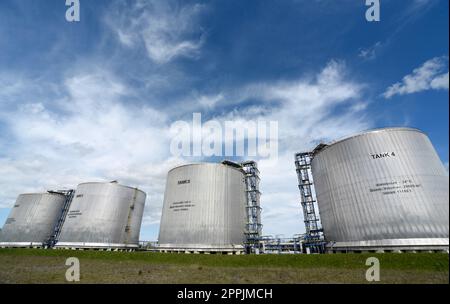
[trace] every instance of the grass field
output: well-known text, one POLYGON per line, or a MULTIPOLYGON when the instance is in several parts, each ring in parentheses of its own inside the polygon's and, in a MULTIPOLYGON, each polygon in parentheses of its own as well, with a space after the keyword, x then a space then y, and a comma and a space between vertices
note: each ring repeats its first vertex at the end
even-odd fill
POLYGON ((324 255, 251 255, 245 256, 166 254, 143 252, 131 252, 77 251, 28 249, 0 249, 0 283, 65 283, 65 273, 68 267, 64 264, 68 257, 76 257, 80 259, 81 283, 368 283, 365 279, 365 273, 368 268, 365 264, 367 258, 373 256, 379 258, 381 273, 381 283, 449 283, 449 255, 444 253, 390 254, 346 254, 324 255))

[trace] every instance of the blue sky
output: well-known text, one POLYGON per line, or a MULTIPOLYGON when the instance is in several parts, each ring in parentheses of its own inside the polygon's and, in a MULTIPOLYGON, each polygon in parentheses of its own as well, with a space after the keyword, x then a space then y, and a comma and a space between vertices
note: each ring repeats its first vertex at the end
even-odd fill
POLYGON ((309 149, 320 141, 331 141, 366 129, 391 126, 407 126, 421 129, 429 135, 447 169, 449 156, 448 45, 448 0, 381 0, 381 22, 368 23, 365 19, 365 1, 342 0, 216 1, 161 1, 81 0, 81 22, 69 24, 65 19, 64 0, 31 1, 27 0, 2 0, 0 6, 0 223, 4 222, 17 195, 24 192, 66 187, 93 180, 115 180, 144 189, 148 194, 141 239, 153 240, 157 238, 166 174, 170 168, 194 159, 174 157, 169 150, 171 123, 181 119, 191 121, 193 112, 200 112, 205 120, 273 120, 279 122, 279 159, 275 162, 260 158, 264 234, 291 236, 304 231, 292 158, 295 152, 309 149))

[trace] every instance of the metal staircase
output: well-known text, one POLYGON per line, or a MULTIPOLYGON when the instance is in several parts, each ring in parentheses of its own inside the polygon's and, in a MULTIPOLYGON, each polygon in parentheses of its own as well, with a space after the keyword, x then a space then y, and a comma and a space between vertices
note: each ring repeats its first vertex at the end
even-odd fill
POLYGON ((241 165, 245 175, 246 195, 247 202, 246 211, 247 219, 245 235, 246 239, 245 244, 247 253, 258 253, 260 244, 262 228, 261 219, 260 194, 259 187, 259 172, 256 161, 248 161, 241 163, 241 165))
POLYGON ((323 230, 319 225, 320 220, 315 210, 315 205, 316 201, 313 192, 313 183, 311 169, 311 161, 313 156, 313 152, 306 152, 304 153, 297 153, 295 156, 295 162, 298 179, 299 188, 301 196, 300 201, 302 206, 306 233, 304 236, 304 245, 310 253, 323 253, 325 248, 325 243, 323 239, 323 230))
POLYGON ((63 208, 56 224, 53 230, 53 232, 49 239, 44 243, 45 247, 50 248, 54 247, 58 241, 64 223, 72 201, 74 196, 75 190, 59 190, 57 191, 47 191, 50 193, 61 194, 65 196, 65 199, 64 203, 63 208))

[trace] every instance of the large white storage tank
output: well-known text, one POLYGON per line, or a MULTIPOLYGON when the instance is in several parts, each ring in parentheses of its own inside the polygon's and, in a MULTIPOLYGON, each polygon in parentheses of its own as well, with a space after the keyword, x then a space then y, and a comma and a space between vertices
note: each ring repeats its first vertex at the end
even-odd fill
POLYGON ((315 151, 312 162, 312 170, 323 229, 330 251, 389 250, 433 250, 448 249, 449 243, 449 177, 429 138, 420 130, 405 128, 387 128, 367 132, 333 143, 315 151))
POLYGON ((23 194, 19 195, 8 217, 0 235, 0 247, 41 247, 49 240, 60 217, 64 206, 65 198, 64 194, 52 193, 35 193, 33 194, 23 194))
POLYGON ((56 247, 69 248, 138 248, 139 237, 145 202, 146 195, 142 190, 121 185, 115 182, 109 183, 85 183, 78 185, 75 194, 68 212, 56 247))
POLYGON ((173 251, 233 252, 238 253, 242 252, 245 237, 246 213, 245 179, 243 171, 239 168, 228 165, 216 163, 202 163, 181 166, 173 169, 168 173, 159 237, 159 247, 164 250, 173 251))

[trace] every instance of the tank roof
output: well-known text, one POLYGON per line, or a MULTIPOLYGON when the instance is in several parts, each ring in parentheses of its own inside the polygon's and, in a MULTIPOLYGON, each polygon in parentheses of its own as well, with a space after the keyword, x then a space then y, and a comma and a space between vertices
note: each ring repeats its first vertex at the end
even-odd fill
POLYGON ((140 191, 146 195, 146 193, 138 188, 137 187, 133 187, 120 184, 116 181, 112 181, 110 182, 86 182, 78 184, 78 186, 82 185, 95 184, 112 184, 118 186, 127 188, 140 191))
POLYGON ((314 156, 325 150, 331 146, 338 144, 351 139, 369 134, 393 131, 408 131, 421 133, 426 135, 425 132, 415 128, 403 127, 388 127, 384 128, 380 128, 372 129, 360 132, 350 136, 344 137, 344 138, 333 141, 327 144, 321 143, 317 146, 316 147, 312 152, 314 156))
MULTIPOLYGON (((169 173, 174 170, 177 169, 188 166, 205 165, 224 166, 232 169, 237 170, 240 172, 244 172, 243 171, 241 167, 239 168, 234 165, 228 164, 227 161, 223 161, 225 162, 214 163, 216 162, 203 162, 186 164, 178 166, 173 168, 168 171, 169 173)), ((234 164, 236 164, 235 162, 234 164)))
POLYGON ((39 192, 33 193, 23 193, 19 194, 19 196, 30 195, 63 195, 63 196, 65 195, 61 193, 51 192, 45 191, 47 192, 41 192, 37 193, 39 192))

